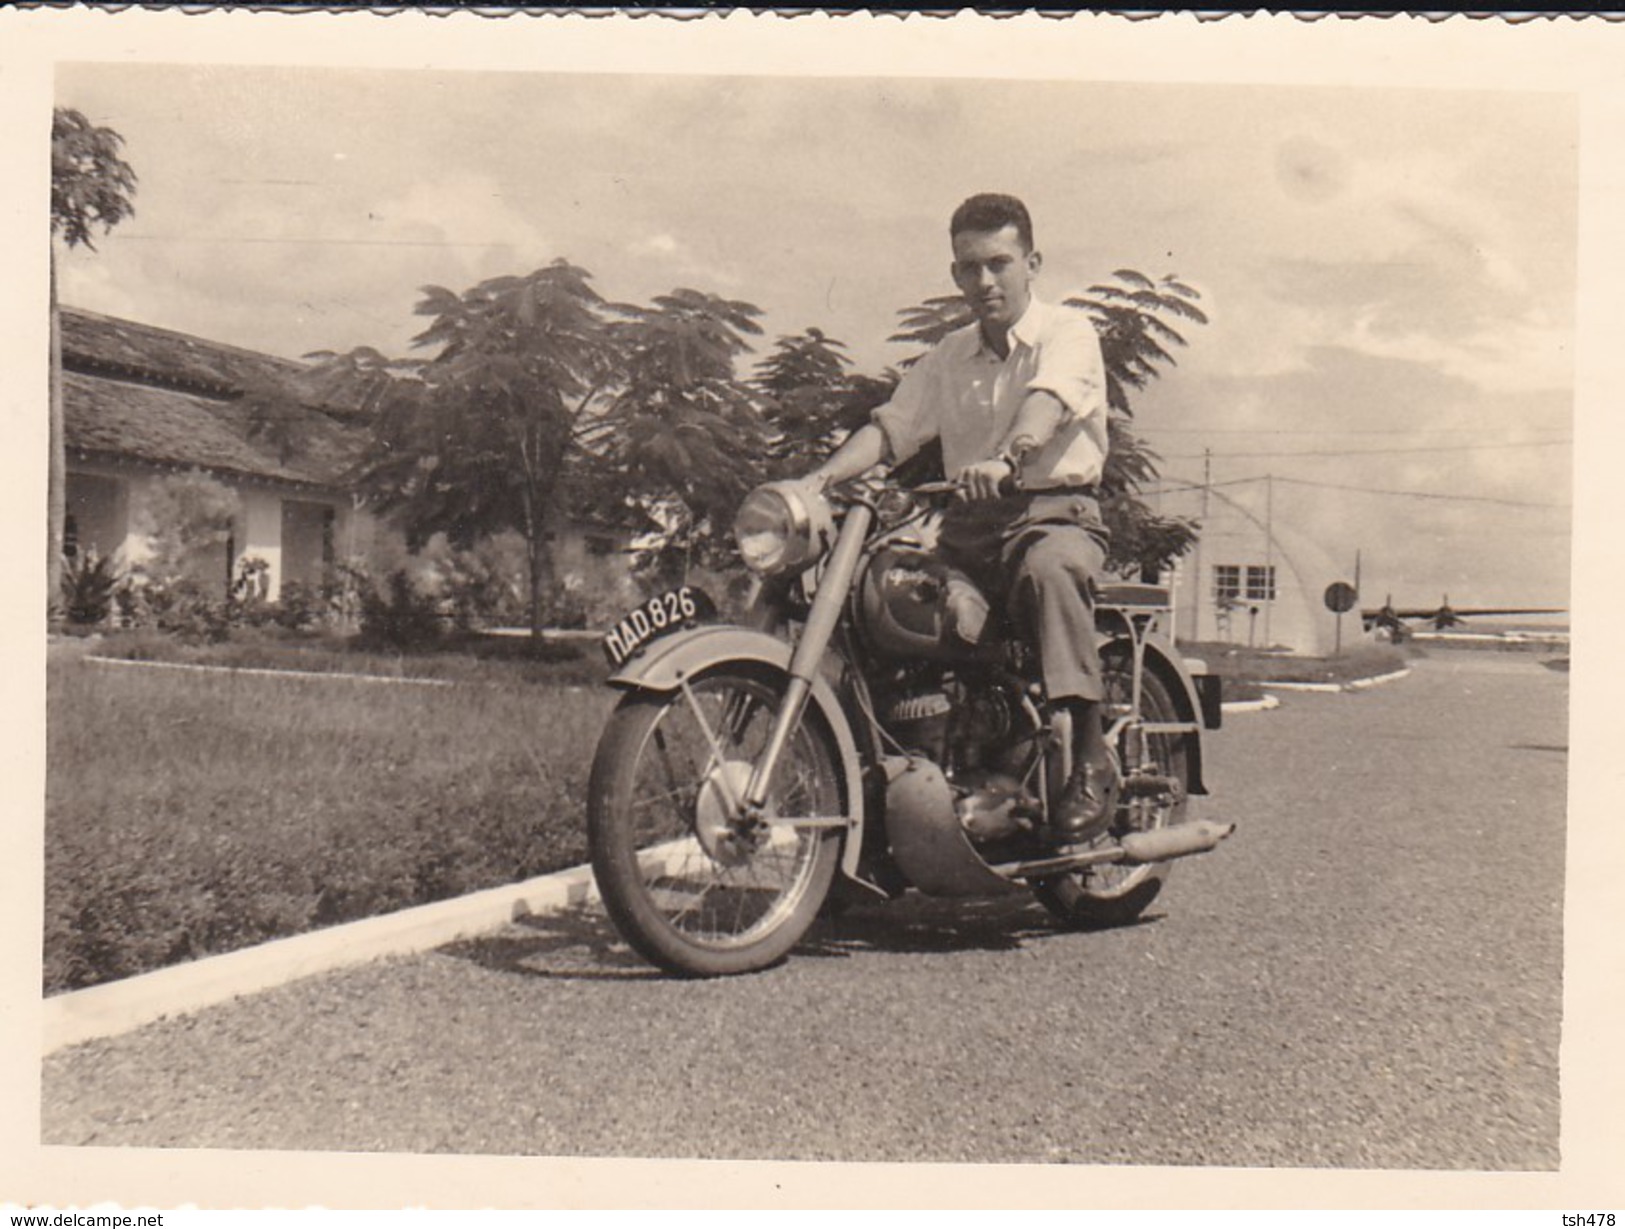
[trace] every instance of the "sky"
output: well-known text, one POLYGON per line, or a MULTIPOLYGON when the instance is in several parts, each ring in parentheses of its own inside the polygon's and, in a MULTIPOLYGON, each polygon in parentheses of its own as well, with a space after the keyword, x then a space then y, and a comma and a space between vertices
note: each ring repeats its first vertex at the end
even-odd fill
POLYGON ((681 285, 744 299, 764 309, 762 353, 776 336, 814 326, 845 342, 858 370, 876 372, 910 352, 886 341, 902 308, 951 289, 946 220, 971 192, 1011 191, 1028 201, 1044 261, 1038 291, 1055 300, 1125 268, 1177 276, 1201 290, 1210 324, 1188 327, 1178 364, 1136 400, 1136 427, 1160 454, 1170 486, 1210 477, 1233 500, 1291 523, 1352 572, 1359 552, 1363 602, 1565 605, 1568 601, 1579 124, 1573 99, 1554 93, 995 80, 604 75, 65 63, 57 67, 56 100, 121 133, 140 180, 134 218, 60 264, 63 302, 290 357, 365 344, 403 355, 423 322, 412 309, 426 283, 462 290, 489 276, 527 272, 562 256, 589 270, 607 299, 638 302, 681 285))

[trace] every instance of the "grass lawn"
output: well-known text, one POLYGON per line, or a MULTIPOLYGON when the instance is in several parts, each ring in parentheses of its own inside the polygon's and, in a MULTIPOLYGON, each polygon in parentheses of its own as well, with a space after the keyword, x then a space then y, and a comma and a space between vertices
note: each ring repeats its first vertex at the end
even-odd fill
POLYGON ((1367 644, 1355 645, 1332 657, 1304 657, 1283 655, 1220 642, 1180 644, 1182 654, 1204 660, 1209 671, 1225 678, 1224 695, 1226 700, 1255 699, 1267 691, 1260 684, 1270 682, 1342 683, 1401 670, 1420 652, 1414 648, 1367 644))
MULTIPOLYGON (((50 992, 82 986, 331 924, 497 885, 583 861, 585 781, 600 725, 614 698, 605 687, 515 682, 449 687, 384 686, 333 679, 286 679, 120 668, 56 654, 49 664, 45 980, 50 992)), ((502 666, 484 662, 481 671, 502 678, 502 666)))

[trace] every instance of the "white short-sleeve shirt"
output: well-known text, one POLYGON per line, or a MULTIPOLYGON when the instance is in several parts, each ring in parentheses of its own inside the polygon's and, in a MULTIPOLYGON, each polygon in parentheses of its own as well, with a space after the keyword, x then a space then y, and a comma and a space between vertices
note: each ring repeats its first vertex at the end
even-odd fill
POLYGON ((1079 310, 1034 300, 1009 333, 1009 355, 1002 359, 986 345, 975 322, 947 336, 905 373, 890 400, 872 416, 885 434, 892 458, 900 463, 940 435, 946 475, 952 476, 966 465, 994 458, 1027 394, 1041 389, 1060 399, 1067 412, 1052 439, 1026 457, 1020 477, 1028 489, 1093 484, 1101 479, 1108 448, 1106 382, 1098 335, 1090 318, 1079 310))

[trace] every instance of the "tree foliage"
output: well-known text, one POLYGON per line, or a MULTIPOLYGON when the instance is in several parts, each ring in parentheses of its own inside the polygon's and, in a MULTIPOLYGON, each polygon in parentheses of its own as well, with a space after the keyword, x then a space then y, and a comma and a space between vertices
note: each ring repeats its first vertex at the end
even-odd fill
POLYGON ((602 299, 590 285, 590 274, 563 259, 526 275, 491 278, 460 294, 440 286, 425 286, 415 312, 431 319, 413 345, 435 351, 426 359, 392 359, 371 348, 310 356, 323 361, 311 381, 317 394, 346 397, 371 413, 374 445, 357 476, 362 488, 395 516, 412 544, 423 544, 439 532, 461 547, 508 528, 521 532, 529 548, 532 623, 539 631, 540 601, 552 582, 546 536, 554 492, 578 423, 616 367, 602 299))
MULTIPOLYGON (((428 357, 392 358, 366 346, 342 355, 328 353, 301 384, 302 400, 359 405, 372 419, 375 445, 359 479, 419 545, 442 533, 458 547, 509 529, 524 537, 530 554, 532 626, 540 626, 542 594, 554 586, 546 542, 549 519, 559 507, 618 516, 639 510, 656 543, 642 561, 647 574, 673 579, 693 567, 733 567, 727 532, 739 500, 757 481, 807 471, 891 394, 898 376, 855 374, 842 342, 815 328, 777 338, 748 382, 736 370, 761 332, 759 308, 749 302, 682 287, 641 306, 607 302, 591 287, 589 273, 561 259, 524 277, 495 277, 461 293, 426 286, 416 310, 431 321, 414 342, 428 357)), ((1165 562, 1189 547, 1191 526, 1154 517, 1133 494, 1156 473, 1156 457, 1129 429, 1130 395, 1148 382, 1182 341, 1168 320, 1200 320, 1195 292, 1169 278, 1158 284, 1126 272, 1073 304, 1090 312, 1101 332, 1110 385, 1112 448, 1106 483, 1106 513, 1117 534, 1123 563, 1165 562)), ((897 339, 928 346, 971 319, 961 298, 943 296, 906 311, 897 339)))
POLYGON ((611 327, 621 372, 607 411, 600 420, 595 453, 634 490, 677 497, 695 521, 726 519, 758 476, 757 461, 767 441, 753 393, 735 374, 735 360, 751 348, 747 338, 761 334, 758 306, 689 289, 656 297, 651 307, 621 307, 624 318, 611 327))
POLYGON ((373 418, 373 449, 358 479, 392 513, 415 546, 442 532, 458 547, 510 528, 523 536, 529 549, 532 627, 539 630, 544 596, 555 588, 547 540, 551 519, 569 497, 570 511, 629 518, 635 502, 663 529, 668 549, 708 543, 756 478, 764 431, 751 390, 735 377, 734 364, 759 329, 755 305, 681 288, 644 307, 608 303, 590 287, 590 274, 563 259, 524 277, 495 277, 461 294, 426 286, 416 311, 432 320, 414 344, 436 351, 428 359, 394 360, 371 348, 310 356, 323 360, 310 381, 312 396, 358 403, 373 418))
MULTIPOLYGON (((82 245, 94 251, 93 232, 99 226, 104 233, 133 212, 131 198, 136 186, 136 173, 119 155, 124 139, 111 129, 94 126, 76 109, 57 107, 53 113, 51 152, 51 234, 60 235, 70 248, 82 245)), ((50 339, 48 417, 49 456, 48 462, 47 602, 60 591, 66 518, 66 462, 61 363, 61 335, 57 296, 55 245, 50 262, 50 339)))
POLYGON ((58 106, 53 112, 51 214, 52 234, 60 234, 69 247, 84 246, 94 251, 93 233, 98 227, 105 233, 134 212, 131 200, 137 185, 136 173, 119 155, 125 141, 112 129, 94 126, 78 110, 58 106))
POLYGON ((1134 270, 1122 269, 1113 274, 1115 282, 1091 286, 1084 294, 1066 299, 1066 305, 1085 311, 1094 321, 1100 338, 1108 385, 1107 393, 1110 409, 1125 416, 1133 416, 1129 393, 1143 389, 1160 374, 1163 367, 1176 364, 1172 351, 1188 344, 1171 321, 1202 325, 1209 321, 1197 305, 1200 293, 1171 275, 1154 282, 1134 270))
POLYGON ((799 334, 780 337, 760 365, 755 383, 763 401, 763 415, 770 432, 769 469, 775 476, 800 475, 818 463, 850 432, 867 420, 869 413, 887 399, 896 383, 895 372, 875 377, 850 372, 844 344, 811 326, 799 334))

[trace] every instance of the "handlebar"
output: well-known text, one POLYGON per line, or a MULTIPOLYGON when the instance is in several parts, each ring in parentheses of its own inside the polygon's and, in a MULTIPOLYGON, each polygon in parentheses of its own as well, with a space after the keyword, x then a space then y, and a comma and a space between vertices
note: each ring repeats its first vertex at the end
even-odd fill
MULTIPOLYGON (((827 489, 826 495, 838 502, 868 507, 885 521, 894 523, 901 519, 914 519, 892 502, 896 496, 918 505, 914 516, 922 515, 926 508, 939 505, 961 497, 965 488, 961 483, 951 480, 919 483, 911 486, 895 485, 884 479, 877 481, 872 479, 865 483, 854 481, 840 483, 827 489)), ((1000 498, 1021 494, 1025 490, 1017 476, 1012 474, 1001 480, 997 488, 1000 498)))
MULTIPOLYGON (((951 480, 923 483, 905 489, 912 494, 923 497, 954 496, 960 495, 964 489, 961 483, 951 480)), ((997 488, 999 496, 1006 497, 1021 494, 1024 488, 1017 475, 1012 474, 1000 480, 997 488)))

